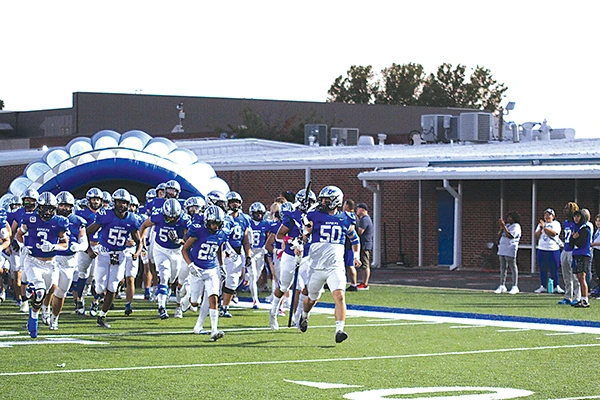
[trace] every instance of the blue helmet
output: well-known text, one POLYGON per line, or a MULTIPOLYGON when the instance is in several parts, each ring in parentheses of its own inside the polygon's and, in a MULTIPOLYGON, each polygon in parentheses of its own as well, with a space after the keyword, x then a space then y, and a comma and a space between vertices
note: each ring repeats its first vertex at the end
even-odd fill
POLYGON ((342 206, 343 202, 343 192, 336 186, 325 186, 319 194, 319 199, 324 207, 328 210, 333 210, 337 208, 342 206), (322 201, 325 199, 325 202, 322 201))

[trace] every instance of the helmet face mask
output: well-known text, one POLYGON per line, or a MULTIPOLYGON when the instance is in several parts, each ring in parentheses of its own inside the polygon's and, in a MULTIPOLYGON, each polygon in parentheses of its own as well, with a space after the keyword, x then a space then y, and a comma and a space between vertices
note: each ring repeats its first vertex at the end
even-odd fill
POLYGON ((120 215, 124 215, 128 211, 131 200, 131 196, 127 190, 122 188, 115 191, 112 196, 112 200, 114 203, 114 209, 116 213, 120 215))
POLYGON ((169 181, 165 183, 165 197, 168 198, 177 198, 179 195, 181 191, 181 187, 179 183, 175 180, 169 180, 169 181))
POLYGON ((56 197, 52 193, 48 192, 44 192, 37 198, 38 209, 38 213, 43 221, 49 221, 56 213, 57 205, 58 205, 56 197))
MULTIPOLYGON (((306 189, 302 189, 296 194, 295 198, 295 202, 298 204, 298 208, 302 211, 305 212, 307 208, 305 203, 306 199, 306 189)), ((308 196, 308 208, 317 202, 317 198, 315 194, 312 190, 310 190, 308 196)))
POLYGON ((49 221, 56 213, 56 207, 48 205, 42 205, 38 207, 38 212, 42 220, 47 221, 49 221))
POLYGON ((56 199, 58 206, 56 212, 60 215, 67 217, 72 213, 75 206, 75 198, 70 192, 66 191, 62 191, 56 195, 56 199))
POLYGON ((225 196, 222 192, 216 191, 211 191, 206 195, 207 201, 208 204, 212 204, 217 206, 219 207, 224 211, 226 211, 227 205, 227 200, 225 196))
POLYGON ((178 221, 181 215, 182 210, 179 202, 175 199, 168 199, 163 205, 161 210, 163 214, 166 223, 174 223, 178 221))
POLYGON ((337 209, 342 206, 343 202, 343 192, 338 187, 334 186, 327 186, 323 188, 319 194, 319 199, 320 203, 319 205, 322 210, 328 211, 332 211, 337 209))
POLYGON ((262 221, 266 212, 266 208, 263 204, 259 202, 255 202, 250 206, 249 211, 254 221, 262 221))
POLYGON ((145 196, 146 198, 146 202, 149 202, 153 200, 157 197, 156 189, 152 188, 147 191, 145 196))
POLYGON ((213 234, 217 232, 223 225, 225 217, 224 211, 220 207, 216 206, 210 206, 205 209, 204 214, 204 222, 205 226, 209 232, 209 233, 213 234))
POLYGON ((226 194, 227 205, 228 209, 235 213, 235 212, 239 211, 243 202, 242 198, 240 194, 234 191, 231 191, 226 194))

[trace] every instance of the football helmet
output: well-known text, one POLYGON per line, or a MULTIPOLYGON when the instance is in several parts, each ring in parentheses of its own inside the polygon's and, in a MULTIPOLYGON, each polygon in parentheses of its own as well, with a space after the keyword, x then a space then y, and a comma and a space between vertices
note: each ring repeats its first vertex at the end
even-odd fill
POLYGON ((112 200, 114 203, 114 208, 117 212, 122 214, 128 211, 129 205, 131 202, 131 194, 125 189, 121 188, 112 193, 112 200))
POLYGON ((159 183, 156 188, 157 198, 158 196, 158 191, 161 190, 163 191, 163 197, 166 187, 166 183, 162 182, 164 183, 159 183))
POLYGON ((107 191, 102 191, 102 202, 105 203, 110 204, 112 200, 112 198, 111 194, 107 191))
POLYGON ((204 224, 208 231, 212 234, 218 231, 222 227, 224 222, 225 216, 224 210, 220 206, 211 205, 206 208, 204 212, 204 224))
POLYGON ((95 211, 102 207, 103 193, 99 188, 93 187, 88 190, 86 194, 86 198, 88 201, 88 205, 90 209, 95 211))
POLYGON ((24 207, 27 212, 31 212, 35 209, 37 205, 37 201, 40 195, 39 194, 37 190, 33 189, 29 188, 31 189, 27 189, 22 193, 21 198, 24 207))
MULTIPOLYGON (((305 204, 306 200, 306 189, 302 189, 296 194, 295 199, 295 201, 298 205, 298 209, 299 209, 304 212, 307 208, 305 204)), ((317 201, 317 198, 315 194, 312 190, 309 190, 308 199, 308 207, 309 207, 317 201)))
POLYGON ((166 222, 169 223, 176 222, 180 218, 182 211, 181 205, 177 199, 171 199, 166 200, 163 205, 161 210, 164 216, 166 222))
POLYGON ((257 221, 261 221, 263 218, 266 212, 266 207, 260 202, 253 202, 249 208, 249 211, 251 215, 253 220, 257 221))
POLYGON ((55 215, 58 204, 57 199, 52 193, 48 192, 44 192, 40 194, 37 200, 38 206, 38 212, 43 221, 47 221, 51 219, 55 215))
POLYGON ((165 183, 165 197, 170 198, 177 198, 179 195, 181 191, 181 187, 179 183, 175 180, 170 180, 165 183))
POLYGON ((225 196, 222 192, 218 191, 215 190, 210 192, 206 195, 207 203, 208 204, 216 205, 217 206, 221 208, 225 211, 227 204, 227 200, 225 196))
POLYGON ((140 205, 138 198, 135 195, 131 194, 130 193, 131 201, 130 205, 132 205, 137 207, 141 206, 140 205))
POLYGON ((8 204, 12 209, 12 206, 18 206, 18 207, 22 206, 22 201, 20 196, 14 195, 8 204))
POLYGON ((67 217, 72 213, 75 206, 75 198, 70 192, 66 191, 61 191, 56 195, 57 205, 58 203, 57 214, 67 217))
POLYGON ((189 215, 193 215, 197 213, 198 212, 202 212, 206 204, 203 198, 202 198, 198 196, 192 196, 194 197, 190 197, 185 201, 184 206, 185 210, 189 215))
POLYGON ((156 197, 156 189, 152 188, 148 190, 145 195, 146 199, 146 202, 149 202, 155 199, 156 197))
POLYGON ((336 186, 326 186, 320 191, 319 196, 320 205, 327 210, 333 210, 338 208, 342 206, 343 202, 343 192, 336 186))
POLYGON ((237 212, 240 208, 243 201, 241 195, 235 191, 231 191, 226 194, 227 204, 228 208, 234 212, 237 212), (238 206, 237 204, 232 206, 231 202, 238 202, 239 204, 238 206))

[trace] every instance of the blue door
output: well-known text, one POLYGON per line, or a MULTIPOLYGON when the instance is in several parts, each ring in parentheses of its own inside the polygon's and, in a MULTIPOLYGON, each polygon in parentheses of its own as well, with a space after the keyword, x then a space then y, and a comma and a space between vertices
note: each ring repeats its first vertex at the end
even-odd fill
POLYGON ((454 198, 445 190, 439 190, 438 193, 438 265, 453 265, 454 230, 454 198))

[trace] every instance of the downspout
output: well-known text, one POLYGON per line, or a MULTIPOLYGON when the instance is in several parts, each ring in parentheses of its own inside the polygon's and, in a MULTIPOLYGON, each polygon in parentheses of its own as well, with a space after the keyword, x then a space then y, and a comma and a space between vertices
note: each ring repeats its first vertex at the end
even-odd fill
POLYGON ((453 263, 450 267, 450 270, 454 270, 460 268, 462 261, 462 228, 461 224, 462 220, 462 183, 459 182, 457 191, 452 188, 447 179, 443 179, 443 188, 454 198, 454 235, 453 258, 453 263))
POLYGON ((364 187, 373 193, 373 212, 372 216, 374 228, 373 231, 373 254, 372 267, 377 268, 381 267, 381 230, 382 226, 381 221, 381 187, 379 182, 375 182, 375 186, 371 186, 366 180, 362 181, 364 187))

